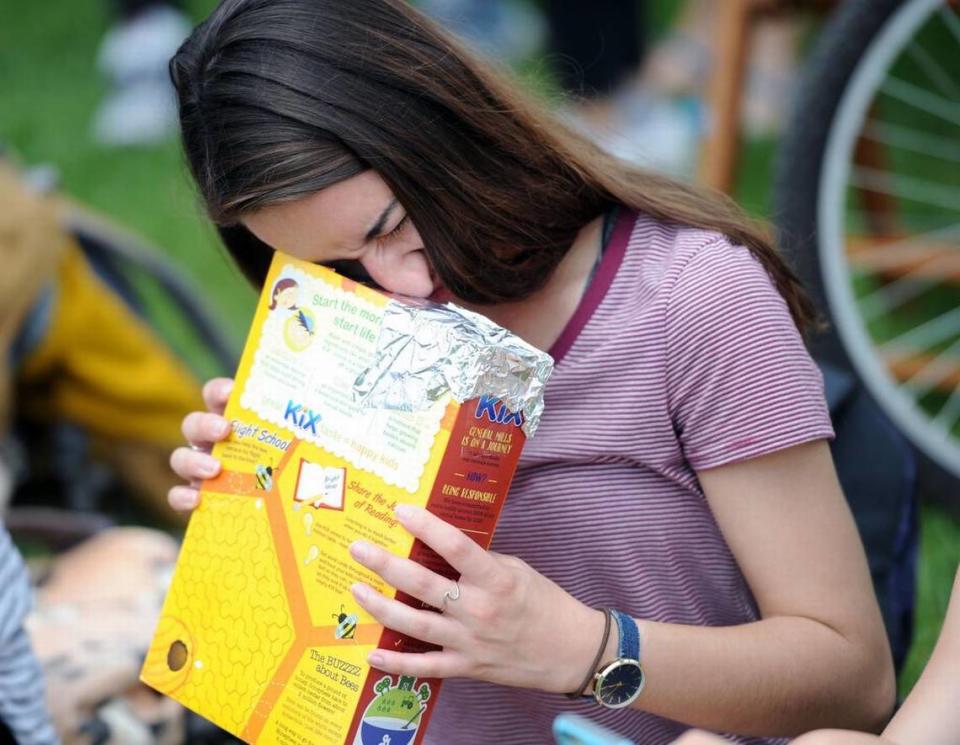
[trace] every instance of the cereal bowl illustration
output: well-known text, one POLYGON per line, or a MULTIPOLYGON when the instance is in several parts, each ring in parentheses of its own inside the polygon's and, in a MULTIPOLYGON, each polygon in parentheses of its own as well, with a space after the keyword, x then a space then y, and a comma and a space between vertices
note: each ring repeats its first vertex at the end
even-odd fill
POLYGON ((415 678, 411 676, 402 676, 394 688, 392 676, 384 676, 374 687, 377 696, 371 701, 363 715, 359 733, 353 745, 409 745, 415 737, 420 724, 421 718, 431 694, 429 684, 423 683, 414 691, 415 678))

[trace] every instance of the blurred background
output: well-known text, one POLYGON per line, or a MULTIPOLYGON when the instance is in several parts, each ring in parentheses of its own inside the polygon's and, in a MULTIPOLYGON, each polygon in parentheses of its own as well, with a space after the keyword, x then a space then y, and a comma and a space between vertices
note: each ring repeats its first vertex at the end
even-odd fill
MULTIPOLYGON (((769 221, 831 324, 811 345, 824 370, 838 437, 833 453, 864 538, 900 668, 900 693, 910 691, 937 638, 960 553, 960 325, 958 244, 960 234, 960 18, 956 4, 934 0, 418 0, 421 8, 477 48, 508 64, 524 86, 611 152, 651 168, 726 191, 755 217, 769 221)), ((2 402, 11 434, 3 459, 11 493, 7 524, 30 563, 41 601, 30 626, 52 685, 64 691, 56 718, 96 742, 218 742, 218 736, 135 687, 138 654, 153 629, 128 636, 124 654, 103 665, 105 644, 157 611, 181 527, 163 502, 172 479, 165 464, 183 413, 197 405, 199 380, 231 372, 251 318, 256 295, 226 258, 198 203, 179 153, 166 62, 190 28, 215 6, 214 0, 186 0, 169 4, 139 0, 0 0, 0 238, 7 276, 0 325, 11 353, 2 402), (84 644, 65 649, 58 640, 92 607, 107 615, 85 622, 84 644), (130 601, 144 585, 156 588, 151 597, 130 601)))

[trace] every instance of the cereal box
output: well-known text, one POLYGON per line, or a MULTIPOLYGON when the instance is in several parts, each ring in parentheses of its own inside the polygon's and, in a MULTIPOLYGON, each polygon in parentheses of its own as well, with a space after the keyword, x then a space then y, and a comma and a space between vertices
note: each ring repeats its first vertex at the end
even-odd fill
POLYGON ((553 365, 549 357, 483 317, 454 306, 390 297, 325 269, 278 253, 267 277, 226 412, 233 425, 230 438, 212 451, 223 465, 221 475, 202 484, 200 506, 192 515, 172 582, 142 673, 142 680, 249 743, 348 745, 412 745, 422 741, 441 681, 393 676, 371 668, 365 658, 376 647, 412 652, 426 651, 427 645, 384 628, 354 603, 349 587, 358 580, 419 607, 349 557, 348 545, 360 538, 416 560, 453 579, 453 569, 399 525, 393 510, 398 503, 420 504, 461 529, 483 547, 488 547, 522 448, 540 420, 543 387, 553 365))

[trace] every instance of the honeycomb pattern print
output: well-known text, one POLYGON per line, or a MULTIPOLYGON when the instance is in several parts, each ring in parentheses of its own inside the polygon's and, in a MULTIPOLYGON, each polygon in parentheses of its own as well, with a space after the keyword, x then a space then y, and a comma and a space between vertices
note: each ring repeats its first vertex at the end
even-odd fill
MULTIPOLYGON (((176 578, 165 603, 163 615, 191 619, 190 635, 197 640, 195 649, 187 650, 187 660, 192 668, 177 691, 170 691, 181 703, 208 716, 223 727, 239 735, 296 637, 263 500, 245 496, 207 495, 192 518, 178 564, 176 578)), ((156 637, 146 664, 167 662, 172 640, 156 637)))

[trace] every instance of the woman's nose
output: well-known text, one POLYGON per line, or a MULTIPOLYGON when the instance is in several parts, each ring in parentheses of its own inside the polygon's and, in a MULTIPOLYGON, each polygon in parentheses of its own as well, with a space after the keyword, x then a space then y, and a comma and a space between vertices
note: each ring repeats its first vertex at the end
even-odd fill
POLYGON ((427 297, 434 291, 434 285, 424 251, 421 249, 413 250, 386 249, 373 251, 360 259, 360 263, 377 285, 390 292, 415 297, 427 297))

